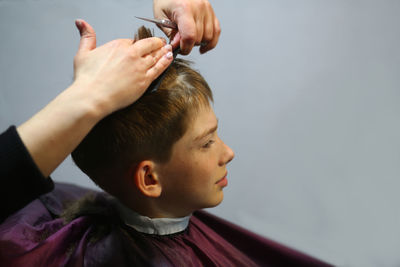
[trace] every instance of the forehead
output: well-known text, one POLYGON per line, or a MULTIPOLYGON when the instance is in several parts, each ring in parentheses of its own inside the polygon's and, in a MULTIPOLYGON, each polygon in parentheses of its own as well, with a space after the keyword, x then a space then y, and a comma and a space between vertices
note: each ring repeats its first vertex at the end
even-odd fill
POLYGON ((197 139, 202 135, 211 129, 217 127, 218 121, 216 117, 212 107, 209 105, 201 105, 190 117, 185 134, 174 144, 173 149, 174 151, 186 148, 191 148, 196 145, 197 139))
POLYGON ((203 134, 208 130, 216 126, 218 122, 213 109, 212 107, 208 105, 209 106, 201 106, 195 114, 193 114, 191 119, 189 122, 187 130, 184 136, 182 136, 192 140, 197 138, 198 137, 203 134))

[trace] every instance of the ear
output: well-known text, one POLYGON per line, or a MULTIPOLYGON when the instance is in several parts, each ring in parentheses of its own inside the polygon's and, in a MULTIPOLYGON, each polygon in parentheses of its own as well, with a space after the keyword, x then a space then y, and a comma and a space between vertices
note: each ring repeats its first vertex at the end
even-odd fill
POLYGON ((155 171, 155 163, 149 160, 145 160, 137 164, 135 172, 133 173, 134 179, 136 186, 142 194, 148 197, 156 198, 160 196, 162 191, 162 187, 157 174, 155 171))

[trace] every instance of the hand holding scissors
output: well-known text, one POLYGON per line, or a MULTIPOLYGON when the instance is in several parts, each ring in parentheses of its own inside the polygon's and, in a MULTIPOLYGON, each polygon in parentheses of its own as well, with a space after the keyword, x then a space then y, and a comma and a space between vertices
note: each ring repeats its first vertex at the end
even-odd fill
POLYGON ((200 52, 204 53, 212 49, 217 45, 221 29, 220 28, 219 22, 215 15, 212 7, 208 0, 154 0, 153 11, 157 22, 155 22, 171 40, 171 44, 175 50, 179 46, 181 50, 181 54, 185 55, 189 54, 194 45, 200 45, 200 52), (166 21, 170 21, 174 24, 171 25, 166 21), (176 27, 172 27, 175 23, 176 27))

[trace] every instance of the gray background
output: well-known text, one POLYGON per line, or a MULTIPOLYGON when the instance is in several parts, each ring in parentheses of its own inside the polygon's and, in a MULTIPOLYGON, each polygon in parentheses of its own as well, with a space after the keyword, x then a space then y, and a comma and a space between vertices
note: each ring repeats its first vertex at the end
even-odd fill
MULTIPOLYGON (((335 264, 343 266, 400 266, 400 216, 399 212, 400 160, 399 92, 400 34, 399 25, 400 1, 312 0, 236 1, 220 0, 212 3, 221 22, 222 34, 218 48, 201 57, 197 51, 189 56, 213 88, 215 96, 215 109, 220 121, 220 136, 236 151, 236 158, 230 165, 228 186, 223 204, 211 211, 261 234, 335 264)), ((74 18, 85 18, 97 31, 99 45, 112 39, 130 37, 141 23, 133 15, 152 17, 152 3, 148 0, 79 1, 75 0, 48 0, 4 1, 0 2, 0 127, 4 130, 11 124, 20 124, 40 109, 72 82, 72 61, 78 45, 78 33, 74 25, 74 18)), ((71 182, 93 187, 92 183, 68 159, 51 175, 55 180, 71 182)))

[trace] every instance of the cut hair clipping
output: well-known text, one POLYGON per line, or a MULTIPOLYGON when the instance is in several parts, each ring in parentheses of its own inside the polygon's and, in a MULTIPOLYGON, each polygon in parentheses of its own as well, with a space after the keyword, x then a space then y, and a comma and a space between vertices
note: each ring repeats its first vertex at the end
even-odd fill
MULTIPOLYGON (((167 69, 163 70, 165 71, 153 81, 148 88, 145 93, 146 94, 154 92, 158 90, 165 75, 169 67, 168 65, 167 69)), ((173 59, 171 63, 172 64, 175 60, 177 56, 180 51, 180 49, 179 47, 173 51, 173 59)))

